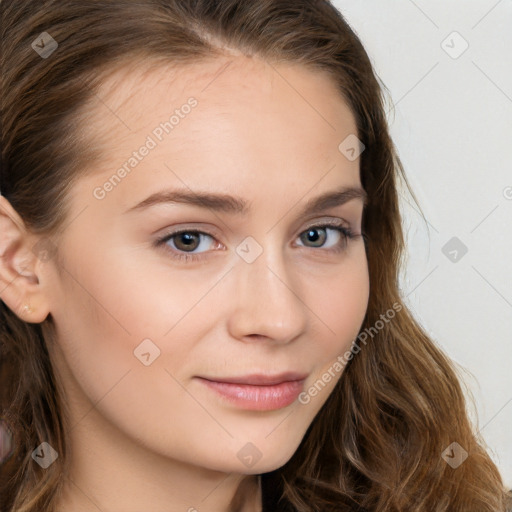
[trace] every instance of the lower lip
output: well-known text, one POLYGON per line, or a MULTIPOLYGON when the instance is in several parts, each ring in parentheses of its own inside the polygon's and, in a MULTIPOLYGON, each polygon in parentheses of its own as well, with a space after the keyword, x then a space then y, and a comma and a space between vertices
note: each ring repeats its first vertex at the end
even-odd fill
POLYGON ((200 378, 200 381, 230 402, 241 408, 251 410, 264 411, 280 409, 292 404, 297 398, 303 389, 304 380, 283 382, 279 384, 266 386, 256 385, 237 384, 211 381, 200 378))

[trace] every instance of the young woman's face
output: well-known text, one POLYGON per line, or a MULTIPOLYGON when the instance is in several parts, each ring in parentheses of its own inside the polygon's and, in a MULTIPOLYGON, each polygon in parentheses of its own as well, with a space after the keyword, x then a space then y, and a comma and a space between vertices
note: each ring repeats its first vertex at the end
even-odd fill
POLYGON ((98 428, 114 428, 119 440, 128 439, 166 457, 220 471, 257 474, 282 466, 291 456, 342 374, 332 365, 346 352, 358 333, 368 305, 369 281, 363 238, 346 238, 343 229, 361 234, 362 198, 328 202, 314 210, 308 208, 321 196, 360 186, 359 159, 347 158, 338 145, 356 131, 355 120, 328 77, 296 66, 269 65, 257 59, 233 57, 173 70, 161 68, 147 75, 116 74, 117 82, 106 82, 89 110, 93 120, 82 127, 93 144, 102 148, 102 157, 71 190, 69 222, 57 244, 62 266, 55 259, 43 266, 42 283, 57 330, 57 343, 49 349, 64 386, 73 435, 98 435, 98 428), (257 387, 255 374, 283 381, 304 378, 303 382, 257 387), (217 383, 228 380, 246 383, 242 386, 217 383), (199 200, 186 199, 194 194, 207 194, 199 200))

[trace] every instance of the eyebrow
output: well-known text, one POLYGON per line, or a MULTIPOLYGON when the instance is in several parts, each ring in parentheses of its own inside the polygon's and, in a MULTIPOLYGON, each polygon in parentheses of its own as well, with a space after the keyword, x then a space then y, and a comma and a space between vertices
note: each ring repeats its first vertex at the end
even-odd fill
MULTIPOLYGON (((139 203, 125 211, 125 213, 144 210, 150 207, 160 204, 173 203, 190 205, 225 213, 243 215, 247 215, 249 211, 249 203, 244 199, 226 194, 176 189, 178 190, 165 190, 154 193, 139 203)), ((368 200, 366 191, 360 187, 342 187, 342 188, 327 192, 315 198, 311 199, 306 203, 301 212, 302 216, 313 214, 331 208, 342 205, 347 202, 354 199, 362 200, 365 206, 368 200)))

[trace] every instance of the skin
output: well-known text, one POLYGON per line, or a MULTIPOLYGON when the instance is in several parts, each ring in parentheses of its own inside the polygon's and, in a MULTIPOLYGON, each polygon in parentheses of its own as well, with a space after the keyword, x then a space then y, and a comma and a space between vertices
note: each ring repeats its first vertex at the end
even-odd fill
MULTIPOLYGON (((368 305, 369 279, 363 238, 348 239, 346 246, 336 230, 319 228, 317 243, 300 236, 311 226, 336 219, 361 234, 362 200, 355 199, 304 218, 299 211, 308 200, 340 187, 360 186, 359 159, 350 162, 337 148, 341 141, 357 130, 352 114, 328 76, 294 65, 271 65, 261 60, 238 55, 190 65, 178 72, 160 66, 143 75, 133 70, 116 72, 97 94, 104 100, 90 105, 88 123, 81 126, 87 139, 102 148, 101 159, 84 172, 70 193, 70 223, 56 241, 58 256, 45 261, 35 257, 30 248, 41 238, 30 232, 5 198, 1 197, 1 299, 26 322, 38 323, 51 314, 56 326, 56 341, 49 343, 49 351, 65 396, 65 416, 71 440, 71 465, 57 512, 114 511, 225 511, 242 479, 256 484, 258 474, 273 470, 288 462, 341 375, 340 371, 307 405, 297 402, 277 410, 251 412, 226 402, 194 377, 199 376, 237 376, 252 373, 273 374, 291 370, 308 373, 305 390, 320 379, 357 336, 368 305), (176 187, 241 196, 251 204, 247 216, 181 204, 161 204, 142 211, 124 212, 154 192, 176 187), (92 196, 155 129, 193 95, 199 104, 102 200, 92 196), (178 236, 157 248, 156 238, 181 227, 209 233, 191 247, 192 253, 204 255, 201 261, 181 261, 170 255, 185 252, 178 236), (134 349, 147 337, 159 348, 161 354, 147 367, 134 356, 134 349), (257 241, 263 252, 249 264, 235 250, 248 235, 257 241), (250 441, 263 456, 250 469, 236 455, 250 441), (28 302, 33 312, 21 311, 28 302), (328 248, 342 246, 337 253, 328 248)), ((258 491, 245 502, 244 510, 262 510, 258 491)))

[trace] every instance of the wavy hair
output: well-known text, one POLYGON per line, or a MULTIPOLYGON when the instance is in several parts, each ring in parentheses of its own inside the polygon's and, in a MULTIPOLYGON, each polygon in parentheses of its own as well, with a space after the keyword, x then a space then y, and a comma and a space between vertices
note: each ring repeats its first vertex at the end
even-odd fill
MULTIPOLYGON (((360 510, 370 512, 455 511, 504 512, 507 496, 501 477, 469 420, 465 395, 454 366, 419 325, 400 298, 398 282, 404 247, 397 190, 400 178, 407 184, 404 170, 390 136, 385 113, 385 87, 376 76, 364 47, 341 13, 327 0, 93 0, 3 0, 2 6, 1 191, 31 231, 50 238, 61 230, 67 218, 69 193, 89 159, 99 157, 99 149, 84 144, 79 124, 99 85, 114 70, 139 63, 184 65, 228 54, 230 49, 261 57, 270 63, 295 63, 331 78, 356 119, 357 135, 366 147, 360 158, 360 179, 369 199, 362 216, 370 278, 370 298, 362 330, 372 329, 394 303, 402 306, 399 313, 382 327, 348 363, 336 387, 311 424, 296 452, 285 465, 261 477, 276 491, 281 511, 312 512, 360 510), (59 46, 49 58, 41 58, 31 45, 47 29, 59 46), (458 442, 469 456, 456 470, 446 463, 441 453, 453 442, 458 442)), ((6 509, 12 512, 52 512, 68 458, 67 438, 61 415, 64 406, 46 346, 55 333, 51 314, 40 324, 27 324, 2 302, 0 306, 0 372, 2 417, 14 437, 12 454, 2 462, 0 483, 6 509), (44 472, 31 459, 32 450, 45 440, 59 452, 59 458, 44 472)))

